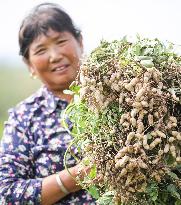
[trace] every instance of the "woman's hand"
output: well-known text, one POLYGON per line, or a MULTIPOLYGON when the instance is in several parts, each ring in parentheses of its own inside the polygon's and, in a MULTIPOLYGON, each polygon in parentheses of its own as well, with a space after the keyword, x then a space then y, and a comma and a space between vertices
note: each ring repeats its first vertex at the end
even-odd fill
MULTIPOLYGON (((64 193, 57 182, 56 178, 56 174, 54 174, 43 179, 42 186, 42 204, 45 205, 50 205, 55 203, 66 196, 67 194, 64 193)), ((81 187, 76 181, 76 177, 78 176, 79 172, 80 165, 77 165, 69 169, 69 173, 67 170, 62 170, 61 172, 57 173, 58 174, 63 185, 66 189, 67 190, 71 193, 78 191, 82 188, 81 187)))

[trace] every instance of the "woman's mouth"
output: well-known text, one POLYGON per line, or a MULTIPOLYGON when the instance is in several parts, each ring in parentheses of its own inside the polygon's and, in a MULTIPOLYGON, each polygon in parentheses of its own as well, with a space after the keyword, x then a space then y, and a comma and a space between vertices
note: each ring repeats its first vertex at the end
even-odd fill
POLYGON ((57 66, 52 69, 52 72, 56 72, 60 73, 66 71, 69 65, 67 64, 65 65, 57 66))

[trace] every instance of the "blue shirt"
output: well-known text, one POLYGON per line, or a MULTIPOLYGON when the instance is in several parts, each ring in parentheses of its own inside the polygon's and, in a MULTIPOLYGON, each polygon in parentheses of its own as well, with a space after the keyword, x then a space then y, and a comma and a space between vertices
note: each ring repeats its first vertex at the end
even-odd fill
MULTIPOLYGON (((34 204, 38 205, 41 204, 41 197, 42 181, 44 177, 54 174, 64 169, 63 162, 64 153, 71 139, 70 135, 61 125, 61 120, 60 116, 63 109, 65 109, 68 103, 65 101, 60 99, 52 94, 46 87, 42 87, 33 95, 22 102, 13 109, 9 110, 9 118, 7 122, 5 122, 5 127, 0 150, 0 205, 27 205, 34 204)), ((59 205, 90 205, 96 204, 89 194, 82 190, 75 193, 70 194, 55 204, 59 205)), ((75 161, 70 154, 67 157, 67 165, 70 167, 75 165, 75 161)))

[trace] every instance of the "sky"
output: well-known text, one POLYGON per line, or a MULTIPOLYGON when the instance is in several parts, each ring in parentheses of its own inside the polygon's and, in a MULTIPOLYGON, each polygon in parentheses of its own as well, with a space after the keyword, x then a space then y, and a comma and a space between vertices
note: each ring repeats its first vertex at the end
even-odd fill
MULTIPOLYGON (((126 35, 133 36, 136 34, 140 34, 142 36, 152 38, 156 37, 162 40, 167 40, 177 44, 181 45, 181 0, 48 0, 51 2, 59 3, 70 15, 78 27, 82 30, 84 42, 84 47, 85 53, 89 53, 94 48, 98 45, 101 39, 113 40, 114 39, 119 39, 126 35)), ((0 38, 0 62, 21 62, 21 58, 18 54, 19 51, 18 46, 18 32, 21 22, 28 12, 36 5, 43 2, 48 2, 41 0, 1 0, 0 5, 0 23, 1 27, 0 38)))

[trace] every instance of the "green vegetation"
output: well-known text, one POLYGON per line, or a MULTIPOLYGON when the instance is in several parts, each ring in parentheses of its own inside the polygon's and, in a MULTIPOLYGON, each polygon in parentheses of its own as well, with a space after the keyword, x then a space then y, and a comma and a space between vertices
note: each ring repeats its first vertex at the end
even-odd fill
POLYGON ((111 42, 103 41, 101 43, 82 64, 80 71, 80 80, 73 83, 69 90, 75 93, 74 102, 70 103, 63 114, 63 125, 67 128, 66 123, 67 115, 74 125, 71 131, 73 139, 65 155, 64 162, 66 168, 66 159, 67 153, 72 153, 72 148, 76 147, 81 157, 82 157, 78 180, 83 188, 87 189, 97 201, 99 205, 177 205, 181 204, 181 159, 180 155, 181 143, 181 118, 180 114, 181 106, 181 57, 174 52, 174 45, 170 43, 163 43, 157 39, 143 39, 138 36, 136 40, 131 42, 125 38, 111 42), (90 166, 90 171, 82 177, 82 173, 86 173, 87 167, 90 166))
POLYGON ((5 120, 7 120, 8 116, 8 109, 15 106, 19 102, 27 97, 31 94, 39 87, 40 87, 40 83, 38 80, 34 80, 29 77, 29 75, 28 71, 26 67, 21 68, 17 68, 4 66, 0 66, 0 117, 0 137, 2 136, 3 126, 5 120))
POLYGON ((2 136, 4 125, 3 127, 3 122, 0 122, 0 132, 2 136))

